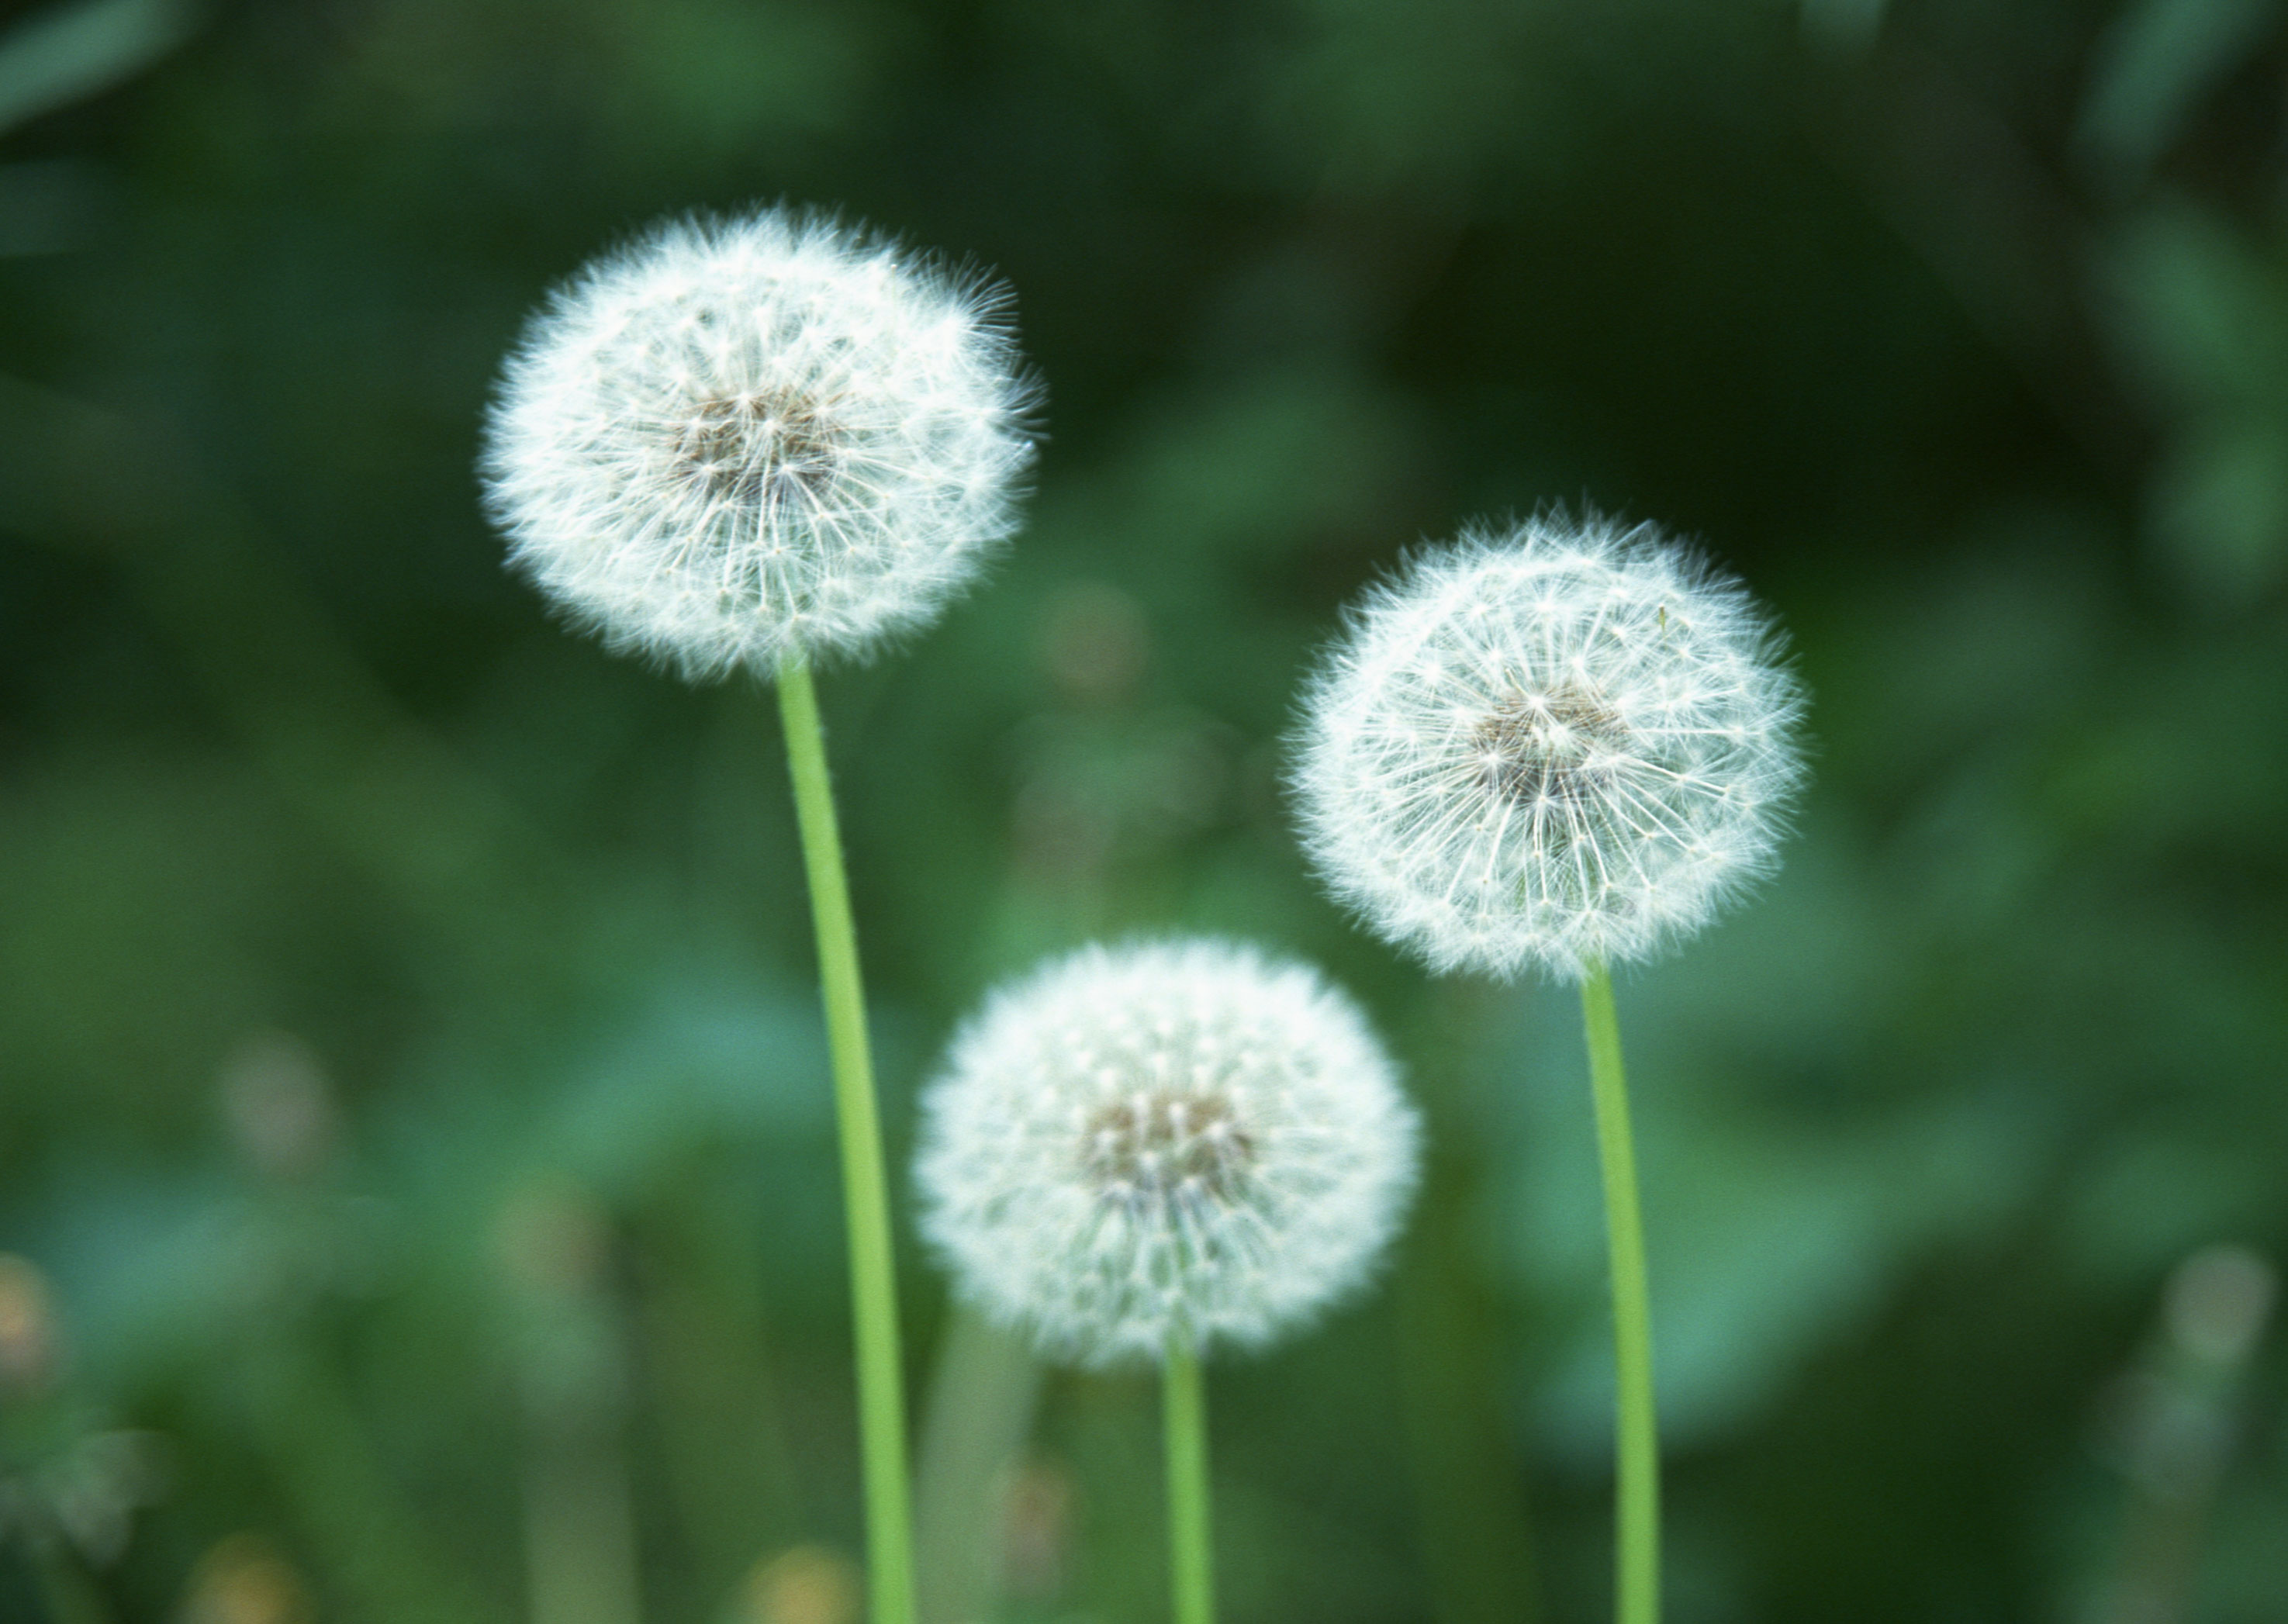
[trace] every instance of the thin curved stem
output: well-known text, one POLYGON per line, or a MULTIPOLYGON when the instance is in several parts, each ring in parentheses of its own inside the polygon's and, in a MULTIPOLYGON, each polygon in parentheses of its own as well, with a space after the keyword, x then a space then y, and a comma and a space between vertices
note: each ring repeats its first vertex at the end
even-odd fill
POLYGON ((1164 1412, 1171 1562, 1172 1606, 1174 1624, 1214 1624, 1212 1539, 1204 1378, 1199 1360, 1188 1340, 1180 1335, 1171 1340, 1164 1367, 1164 1412))
POLYGON ((1598 963, 1583 983, 1582 996, 1600 1145, 1609 1248, 1617 1381, 1617 1499, 1616 1615, 1618 1624, 1656 1624, 1660 1612, 1659 1470, 1647 1270, 1634 1153, 1622 1054, 1609 970, 1598 963))
POLYGON ((837 1100, 848 1240, 867 1525, 870 1610, 873 1624, 914 1624, 915 1608, 906 1423, 887 1190, 855 935, 814 688, 807 665, 796 656, 781 663, 777 685, 816 934, 822 986, 837 1100))

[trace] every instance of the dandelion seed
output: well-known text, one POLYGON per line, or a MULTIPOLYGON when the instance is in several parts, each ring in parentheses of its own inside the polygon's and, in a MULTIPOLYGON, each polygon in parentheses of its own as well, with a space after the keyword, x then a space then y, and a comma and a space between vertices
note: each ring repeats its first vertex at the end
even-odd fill
POLYGON ((785 658, 859 653, 931 620, 1013 527, 1013 491, 1033 453, 1025 422, 1036 392, 1018 365, 1001 289, 942 269, 868 233, 822 218, 767 209, 738 218, 672 220, 588 266, 550 297, 506 364, 488 423, 482 463, 490 514, 512 540, 512 562, 574 619, 618 649, 651 655, 698 679, 744 667, 767 675, 785 658))
POLYGON ((911 1624, 914 1602, 894 1277, 863 999, 812 668, 822 656, 859 654, 933 618, 1013 527, 1013 489, 1033 454, 1025 420, 1035 392, 1018 368, 1000 291, 827 218, 767 209, 738 218, 673 220, 591 265, 554 294, 508 360, 489 415, 481 465, 490 513, 512 540, 512 561, 573 618, 619 649, 647 654, 697 679, 744 669, 775 677, 814 907, 845 1162, 872 1605, 877 1624, 911 1624))
POLYGON ((1504 533, 1474 528, 1454 546, 1418 557, 1401 578, 1370 596, 1310 690, 1295 789, 1309 852, 1333 890, 1386 937, 1421 954, 1434 968, 1513 975, 1532 962, 1577 980, 1596 963, 1639 959, 1702 927, 1728 899, 1769 867, 1786 806, 1802 775, 1794 734, 1802 699, 1768 621, 1743 589, 1648 526, 1625 527, 1594 518, 1579 524, 1537 519, 1504 533))
POLYGON ((1259 1343, 1360 1285, 1392 1234, 1416 1179, 1418 1120, 1398 1089, 1391 1063, 1354 1004, 1309 970, 1218 940, 1196 939, 1079 951, 1000 991, 956 1041, 944 1073, 927 1093, 918 1172, 926 1233, 952 1266, 958 1288, 996 1319, 1028 1328, 1047 1352, 1093 1364, 1164 1355, 1172 1342, 1259 1343))

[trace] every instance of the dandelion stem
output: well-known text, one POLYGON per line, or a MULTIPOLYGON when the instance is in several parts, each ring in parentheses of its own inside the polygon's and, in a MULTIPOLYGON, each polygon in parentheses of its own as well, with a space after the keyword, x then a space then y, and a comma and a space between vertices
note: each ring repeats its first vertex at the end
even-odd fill
POLYGON ((1173 1624, 1213 1624, 1214 1609, 1205 1406, 1202 1367, 1189 1341, 1180 1334, 1171 1339, 1164 1367, 1164 1405, 1173 1624))
POLYGON ((1617 1504, 1616 1615, 1618 1624, 1656 1624, 1659 1615, 1659 1470, 1645 1250, 1625 1081, 1609 972, 1598 962, 1582 984, 1582 998, 1600 1145, 1609 1247, 1617 1380, 1617 1504))
POLYGON ((922 1624, 966 1624, 999 1614, 1004 1496, 997 1490, 1023 1451, 1042 1388, 1041 1368, 1023 1340, 971 1310, 957 1309, 943 1335, 918 1444, 915 1511, 918 1603, 922 1624))
POLYGON ((914 1624, 914 1590, 904 1401, 886 1183, 854 924, 813 677, 798 655, 781 662, 777 685, 817 939, 822 987, 837 1098, 851 1271, 861 1438, 867 1514, 870 1615, 874 1624, 914 1624))

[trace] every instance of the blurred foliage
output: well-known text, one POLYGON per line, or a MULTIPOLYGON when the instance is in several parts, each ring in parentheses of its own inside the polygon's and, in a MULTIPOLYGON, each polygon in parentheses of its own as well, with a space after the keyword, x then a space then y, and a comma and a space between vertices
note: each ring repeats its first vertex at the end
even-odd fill
MULTIPOLYGON (((1577 1017, 1561 992, 1431 982, 1345 924, 1303 871, 1279 788, 1297 678, 1343 602, 1409 545, 1482 512, 1585 500, 1692 531, 1780 609, 1816 701, 1817 780, 1779 881, 1707 938, 1622 987, 1647 1161, 1678 1621, 2280 1620, 2288 1581, 2283 1343, 2266 1319, 2288 1234, 2288 19, 2276 1, 1279 0, 1062 7, 1029 0, 256 0, 195 13, 159 0, 72 0, 0 28, 0 1618, 100 1604, 123 1621, 846 1624, 856 1609, 856 1470, 829 1109, 791 818, 766 693, 687 688, 565 635, 502 570, 473 500, 474 428, 497 356, 548 282, 660 212, 781 197, 839 206, 1008 276, 1052 407, 1032 523, 994 579, 906 654, 827 685, 894 1137, 948 1028, 997 976, 1092 934, 1175 927, 1244 932, 1324 961, 1382 1014, 1432 1120, 1432 1178, 1384 1290, 1290 1348, 1216 1369, 1212 1397, 1228 1613, 1247 1620, 1591 1620, 1609 1558, 1601 1256, 1577 1017)), ((1041 1374, 956 1316, 910 1245, 906 1274, 933 1622, 1148 1620, 1164 1607, 1152 1391, 1138 1378, 1041 1374)))

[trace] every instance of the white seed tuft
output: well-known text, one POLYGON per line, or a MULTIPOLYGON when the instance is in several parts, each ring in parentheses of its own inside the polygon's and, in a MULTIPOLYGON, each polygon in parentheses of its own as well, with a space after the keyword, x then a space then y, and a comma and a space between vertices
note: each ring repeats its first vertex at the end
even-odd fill
POLYGON ((1162 1355, 1173 1336, 1257 1345, 1362 1283, 1394 1231, 1416 1180, 1418 1126, 1386 1056, 1355 1005, 1308 969, 1217 939, 1193 939, 1077 951, 1003 988, 955 1040, 946 1068, 927 1093, 918 1171, 926 1235, 951 1265, 958 1291, 998 1320, 1028 1329, 1045 1353, 1095 1365, 1162 1355))
POLYGON ((511 561, 574 618, 617 649, 650 654, 699 679, 744 667, 767 674, 784 656, 856 654, 931 620, 1013 527, 1013 488, 1033 455, 1026 419, 1036 392, 1018 365, 1002 292, 827 218, 767 209, 735 219, 675 219, 592 263, 551 296, 508 360, 489 415, 481 463, 490 514, 512 540, 511 561))
POLYGON ((1701 928, 1744 883, 1767 872, 1803 767, 1796 740, 1802 690, 1778 660, 1779 637, 1744 589, 1649 526, 1625 527, 1593 517, 1580 523, 1537 519, 1505 532, 1467 530, 1457 544, 1426 554, 1363 603, 1309 691, 1294 787, 1309 852, 1333 890, 1386 937, 1420 954, 1434 969, 1515 975, 1531 963, 1577 979, 1594 963, 1640 959, 1701 928))

